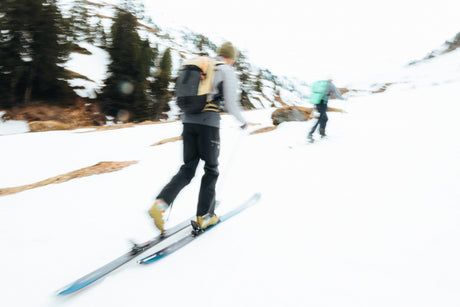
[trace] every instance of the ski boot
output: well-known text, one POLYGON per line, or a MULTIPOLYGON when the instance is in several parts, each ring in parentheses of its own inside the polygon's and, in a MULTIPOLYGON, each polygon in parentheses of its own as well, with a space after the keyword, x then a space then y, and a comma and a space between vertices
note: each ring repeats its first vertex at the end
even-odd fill
POLYGON ((192 221, 192 225, 193 229, 192 234, 197 235, 204 231, 207 228, 216 224, 220 222, 220 218, 215 214, 207 214, 203 216, 197 216, 197 221, 192 221))
POLYGON ((325 132, 325 129, 321 129, 319 130, 320 136, 321 138, 325 138, 327 136, 325 132))
POLYGON ((157 199, 152 206, 149 211, 149 215, 151 216, 154 221, 155 226, 162 232, 160 233, 164 233, 165 230, 164 225, 166 218, 166 212, 169 208, 169 206, 165 201, 161 199, 157 199))

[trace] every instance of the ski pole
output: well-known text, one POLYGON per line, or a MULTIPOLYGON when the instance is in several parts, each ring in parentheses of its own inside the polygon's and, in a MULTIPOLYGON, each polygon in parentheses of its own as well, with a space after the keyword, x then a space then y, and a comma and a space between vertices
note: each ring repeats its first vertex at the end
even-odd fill
POLYGON ((224 187, 231 169, 231 168, 243 141, 248 134, 247 130, 242 129, 239 132, 231 153, 225 165, 224 171, 221 178, 220 177, 217 189, 217 191, 216 195, 222 195, 224 187))

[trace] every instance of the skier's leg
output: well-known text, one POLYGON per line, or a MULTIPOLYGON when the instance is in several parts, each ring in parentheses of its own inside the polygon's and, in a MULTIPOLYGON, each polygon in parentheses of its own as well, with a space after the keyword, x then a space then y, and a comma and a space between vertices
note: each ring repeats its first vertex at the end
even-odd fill
POLYGON ((196 130, 196 125, 190 124, 184 124, 183 135, 183 152, 184 162, 178 172, 162 190, 157 197, 157 199, 162 199, 169 205, 173 202, 181 190, 187 185, 188 185, 195 175, 196 170, 199 160, 198 139, 199 135, 196 130))
POLYGON ((216 185, 219 174, 218 167, 218 159, 220 151, 220 133, 219 128, 207 126, 202 126, 202 133, 200 133, 199 144, 200 158, 204 160, 205 162, 204 170, 205 172, 202 178, 201 183, 197 209, 197 216, 202 216, 208 214, 213 215, 214 211, 216 194, 216 185))
POLYGON ((326 136, 326 132, 325 132, 328 119, 327 112, 327 104, 322 104, 321 108, 319 121, 320 123, 320 127, 319 131, 321 136, 323 137, 326 136))

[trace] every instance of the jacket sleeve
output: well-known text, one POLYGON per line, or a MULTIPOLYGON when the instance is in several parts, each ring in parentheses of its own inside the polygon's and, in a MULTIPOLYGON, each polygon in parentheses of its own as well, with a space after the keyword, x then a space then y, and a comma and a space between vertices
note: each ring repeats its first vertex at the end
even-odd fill
POLYGON ((238 82, 236 74, 232 67, 227 65, 222 65, 223 79, 223 88, 224 108, 228 113, 234 116, 237 120, 243 124, 247 124, 247 122, 241 113, 241 109, 239 105, 240 101, 240 93, 238 89, 238 82))
POLYGON ((345 100, 341 95, 339 91, 335 85, 331 82, 330 81, 329 95, 333 94, 337 99, 345 100))

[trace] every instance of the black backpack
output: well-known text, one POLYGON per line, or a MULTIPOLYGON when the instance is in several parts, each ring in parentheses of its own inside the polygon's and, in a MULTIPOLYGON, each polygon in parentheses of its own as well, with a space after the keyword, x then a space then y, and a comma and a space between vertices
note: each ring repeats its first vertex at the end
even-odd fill
POLYGON ((211 90, 212 84, 212 80, 216 66, 224 63, 209 57, 202 56, 193 58, 183 63, 177 80, 175 94, 177 104, 182 111, 187 114, 195 114, 207 111, 219 112, 220 104, 222 97, 221 90, 219 90, 220 94, 216 95, 212 101, 208 101, 207 97, 211 90))

